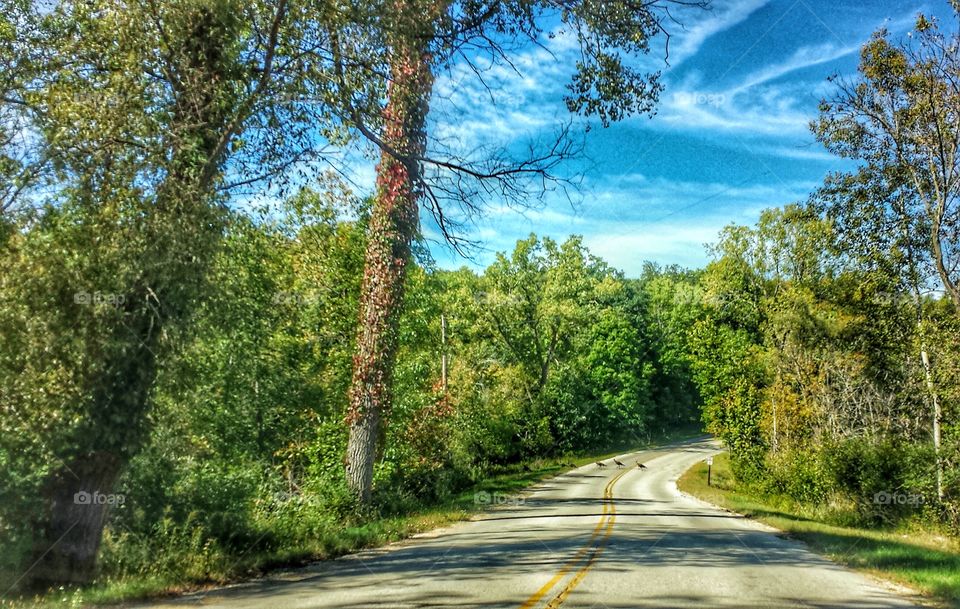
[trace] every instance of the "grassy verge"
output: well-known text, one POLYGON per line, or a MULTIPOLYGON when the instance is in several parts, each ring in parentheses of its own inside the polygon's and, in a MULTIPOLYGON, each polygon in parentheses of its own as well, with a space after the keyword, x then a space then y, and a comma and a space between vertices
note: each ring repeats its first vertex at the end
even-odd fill
POLYGON ((569 463, 580 466, 632 450, 649 448, 702 435, 698 429, 681 429, 652 438, 644 445, 611 447, 603 454, 586 454, 555 459, 539 459, 513 466, 438 504, 424 506, 400 515, 375 519, 358 526, 346 526, 330 529, 307 545, 268 552, 250 551, 237 556, 223 558, 224 567, 216 572, 199 570, 191 577, 172 578, 146 574, 140 576, 106 580, 87 588, 64 588, 33 599, 0 600, 0 609, 60 609, 68 607, 98 606, 158 598, 211 588, 262 575, 272 570, 300 566, 314 561, 330 559, 363 549, 380 546, 469 518, 485 509, 490 501, 498 497, 514 495, 534 484, 569 470, 569 463))
POLYGON ((916 521, 899 529, 880 530, 831 525, 811 515, 811 511, 786 498, 760 495, 736 483, 730 469, 728 455, 722 454, 715 457, 712 469, 712 486, 707 486, 707 465, 700 461, 678 480, 679 489, 706 501, 760 521, 783 531, 791 538, 804 542, 814 551, 844 565, 912 588, 939 605, 960 609, 960 543, 916 521))

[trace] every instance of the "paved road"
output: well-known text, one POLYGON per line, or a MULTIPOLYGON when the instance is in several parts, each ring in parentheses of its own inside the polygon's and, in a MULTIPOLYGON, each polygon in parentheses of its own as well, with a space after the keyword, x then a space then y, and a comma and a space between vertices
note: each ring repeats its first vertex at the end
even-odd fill
POLYGON ((435 608, 458 607, 521 609, 566 607, 608 609, 662 608, 843 608, 870 609, 916 607, 885 586, 815 556, 798 543, 782 539, 763 526, 679 494, 674 482, 690 465, 717 451, 714 443, 695 441, 623 456, 619 460, 632 465, 640 458, 649 469, 586 466, 540 484, 522 500, 490 510, 473 520, 383 549, 362 553, 204 595, 193 595, 152 607, 178 608, 197 606, 234 609, 435 608))

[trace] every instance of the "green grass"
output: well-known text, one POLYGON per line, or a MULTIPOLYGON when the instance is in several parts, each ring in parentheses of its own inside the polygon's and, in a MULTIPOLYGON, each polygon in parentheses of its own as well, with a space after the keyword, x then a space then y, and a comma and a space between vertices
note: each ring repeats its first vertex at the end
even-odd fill
POLYGON ((960 543, 922 523, 915 521, 900 528, 882 530, 833 525, 815 517, 818 510, 799 505, 788 499, 757 494, 746 487, 737 484, 731 472, 728 454, 715 456, 712 471, 712 486, 706 486, 707 464, 700 462, 687 471, 678 481, 679 489, 706 501, 770 525, 784 532, 788 537, 802 541, 814 551, 844 565, 912 588, 937 605, 960 609, 960 543))
MULTIPOLYGON (((171 577, 148 575, 105 580, 87 588, 64 588, 32 599, 0 600, 0 608, 19 609, 33 608, 48 609, 109 605, 134 600, 153 599, 216 587, 262 575, 272 570, 300 566, 313 561, 330 559, 367 548, 377 547, 469 518, 485 509, 486 505, 477 501, 477 493, 516 495, 535 483, 548 479, 570 469, 562 464, 571 463, 581 466, 631 450, 643 449, 703 435, 697 428, 677 430, 654 437, 644 444, 612 447, 602 454, 586 454, 555 459, 539 459, 511 466, 438 504, 423 506, 396 516, 378 518, 359 525, 332 528, 305 545, 273 551, 248 551, 239 556, 224 556, 212 561, 199 561, 196 569, 185 569, 190 575, 171 577), (211 563, 218 565, 214 570, 209 569, 211 563)), ((184 556, 184 561, 191 561, 194 557, 184 556)))

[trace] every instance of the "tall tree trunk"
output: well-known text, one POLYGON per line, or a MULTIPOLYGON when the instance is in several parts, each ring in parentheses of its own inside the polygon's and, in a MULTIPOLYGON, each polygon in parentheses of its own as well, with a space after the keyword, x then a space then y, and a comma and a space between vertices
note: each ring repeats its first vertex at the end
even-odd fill
MULTIPOLYGON (((936 490, 938 501, 943 501, 943 464, 941 452, 941 428, 942 413, 939 395, 934 380, 932 365, 928 354, 923 311, 923 306, 918 275, 913 259, 912 250, 908 249, 916 311, 916 325, 918 336, 921 363, 924 371, 925 383, 932 408, 932 426, 935 464, 936 472, 936 490)), ((949 275, 944 268, 939 236, 939 219, 935 224, 932 241, 934 255, 938 271, 956 307, 960 307, 960 296, 957 292, 955 285, 951 283, 949 275)))
MULTIPOLYGON (((426 48, 427 36, 412 35, 394 45, 394 57, 387 104, 384 113, 384 149, 377 171, 377 191, 370 219, 360 302, 359 326, 355 353, 348 415, 349 437, 346 458, 346 477, 350 490, 363 503, 369 502, 372 485, 373 469, 381 422, 390 405, 389 386, 397 343, 397 326, 411 244, 418 228, 419 165, 416 159, 425 153, 425 124, 433 78, 426 48)), ((408 6, 397 18, 417 18, 408 6)))
POLYGON ((927 207, 933 209, 932 213, 933 219, 931 230, 931 250, 936 269, 943 285, 957 310, 960 310, 960 288, 948 269, 944 258, 943 243, 941 233, 943 229, 942 219, 946 209, 946 202, 942 200, 945 194, 938 197, 932 206, 927 207))
POLYGON ((197 12, 191 32, 185 37, 190 75, 198 78, 186 89, 178 90, 168 145, 171 152, 167 172, 152 201, 145 201, 137 229, 146 235, 146 248, 137 254, 141 276, 123 297, 125 312, 123 323, 113 329, 116 335, 105 342, 103 373, 89 379, 93 404, 75 438, 71 457, 45 480, 46 509, 25 577, 29 588, 40 589, 60 583, 89 583, 95 575, 97 555, 109 507, 116 504, 115 484, 124 466, 140 449, 148 434, 147 416, 158 363, 158 355, 164 348, 160 336, 188 319, 203 288, 206 270, 213 260, 222 230, 223 216, 212 197, 211 186, 221 165, 216 145, 228 116, 216 97, 223 68, 222 52, 231 35, 214 12, 201 6, 197 12), (209 164, 216 169, 204 172, 209 164))
POLYGON ((37 546, 28 575, 32 588, 40 590, 63 583, 81 584, 89 582, 93 577, 105 520, 109 507, 123 501, 119 496, 111 494, 120 471, 121 462, 113 453, 97 452, 80 456, 57 470, 47 481, 44 497, 49 509, 41 534, 44 543, 37 546))
MULTIPOLYGON (((943 485, 943 461, 941 453, 941 432, 942 410, 930 360, 927 349, 922 299, 919 276, 916 266, 913 250, 910 244, 908 225, 901 219, 901 224, 907 249, 911 283, 916 311, 916 325, 921 363, 923 368, 926 388, 932 407, 932 429, 936 474, 936 490, 938 501, 942 501, 944 496, 943 485)), ((955 305, 960 309, 960 296, 944 267, 939 235, 940 229, 940 212, 937 210, 932 235, 932 248, 938 271, 955 305)))
MULTIPOLYGON (((125 464, 141 445, 147 434, 145 418, 149 402, 149 395, 156 373, 157 332, 151 332, 157 319, 139 316, 137 327, 129 326, 115 329, 117 346, 126 335, 136 336, 138 347, 131 349, 119 348, 105 354, 105 372, 92 380, 92 405, 86 420, 74 433, 72 454, 46 478, 43 488, 44 511, 35 525, 39 534, 26 566, 25 579, 28 589, 43 590, 61 583, 89 583, 95 575, 96 560, 107 515, 111 506, 118 505, 115 484, 125 464)), ((125 296, 126 306, 134 316, 137 310, 132 293, 125 296)))

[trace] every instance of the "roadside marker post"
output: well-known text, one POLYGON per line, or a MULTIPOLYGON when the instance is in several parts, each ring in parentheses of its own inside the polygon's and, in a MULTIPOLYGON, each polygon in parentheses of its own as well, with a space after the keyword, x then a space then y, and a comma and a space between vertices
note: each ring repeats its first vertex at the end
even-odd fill
POLYGON ((707 480, 708 486, 711 486, 711 476, 713 460, 713 456, 706 458, 706 462, 708 466, 708 473, 707 480))

